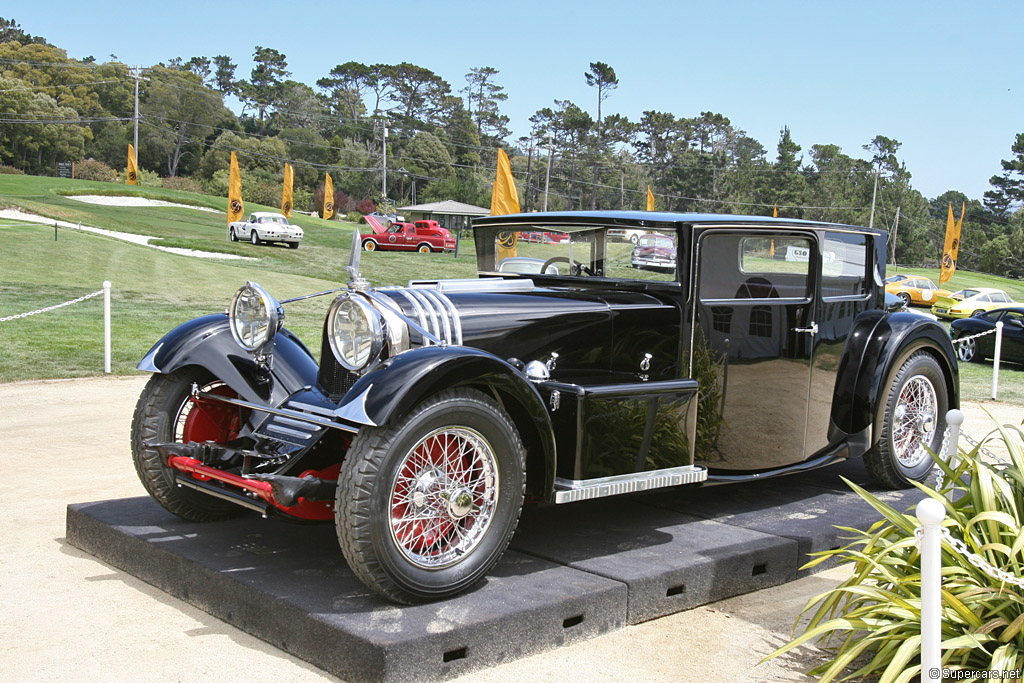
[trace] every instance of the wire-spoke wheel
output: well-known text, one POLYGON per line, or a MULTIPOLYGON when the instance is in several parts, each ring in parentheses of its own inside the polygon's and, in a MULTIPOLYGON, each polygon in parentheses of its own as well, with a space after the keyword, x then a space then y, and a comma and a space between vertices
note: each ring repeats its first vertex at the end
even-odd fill
POLYGON ((904 362, 891 380, 885 402, 881 433, 878 443, 865 456, 865 464, 869 473, 878 484, 890 488, 905 488, 911 481, 924 481, 934 465, 931 455, 940 449, 945 426, 945 415, 948 409, 947 385, 941 368, 935 358, 926 352, 916 352, 904 362))
POLYGON ((449 427, 430 433, 414 446, 399 465, 390 496, 390 518, 392 539, 410 562, 422 567, 443 567, 451 564, 473 551, 487 531, 494 516, 499 480, 496 457, 493 449, 484 437, 474 430, 461 427, 449 427))
POLYGON ((337 489, 336 520, 339 542, 352 571, 373 590, 394 601, 412 603, 452 596, 472 586, 492 568, 507 547, 518 522, 525 485, 525 452, 511 417, 493 399, 477 390, 464 388, 441 392, 420 404, 407 417, 388 427, 361 428, 344 459, 337 489))

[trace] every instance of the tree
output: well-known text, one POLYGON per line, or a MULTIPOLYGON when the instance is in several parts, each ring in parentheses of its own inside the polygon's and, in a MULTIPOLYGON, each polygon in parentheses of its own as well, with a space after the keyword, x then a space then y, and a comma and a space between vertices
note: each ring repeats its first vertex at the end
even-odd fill
POLYGON ((264 122, 267 110, 276 104, 280 98, 283 79, 291 75, 287 68, 286 56, 275 49, 256 46, 253 56, 255 64, 248 82, 242 81, 237 84, 237 93, 247 107, 254 109, 258 116, 260 131, 264 130, 264 122))
POLYGON ((182 71, 156 66, 147 70, 149 81, 145 83, 144 90, 140 97, 140 112, 147 124, 146 149, 140 151, 140 163, 153 147, 165 156, 167 174, 172 177, 179 174, 179 167, 185 157, 194 158, 193 167, 197 166, 204 147, 203 138, 213 132, 213 126, 223 115, 225 109, 220 93, 203 87, 200 76, 190 71, 182 71))
POLYGON ((1001 175, 992 176, 989 181, 994 189, 984 193, 984 204, 999 217, 1005 219, 1009 214, 1011 209, 1024 202, 1024 133, 1018 133, 1011 147, 1011 151, 1014 156, 1010 159, 1000 161, 1003 171, 1001 175))
POLYGON ((91 131, 87 126, 56 123, 51 122, 77 118, 77 112, 69 107, 62 106, 51 96, 30 88, 24 81, 0 77, 0 111, 16 113, 28 120, 38 119, 40 123, 25 123, 0 125, 0 162, 9 164, 31 173, 41 174, 51 172, 57 160, 77 161, 82 158, 85 141, 91 137, 91 131))
POLYGON ((492 67, 474 67, 465 76, 468 85, 462 91, 466 96, 466 108, 476 125, 478 137, 482 140, 488 137, 499 141, 511 134, 508 128, 509 117, 500 113, 499 102, 507 101, 508 97, 503 88, 491 80, 500 72, 492 67))
POLYGON ((0 16, 0 43, 9 42, 16 42, 23 45, 34 44, 47 44, 45 40, 40 36, 32 36, 24 31, 14 20, 6 20, 0 16))
POLYGON ((597 111, 595 143, 593 149, 593 177, 590 209, 596 209, 597 201, 597 192, 599 172, 599 161, 604 141, 604 132, 602 124, 602 102, 610 95, 610 91, 617 88, 618 82, 614 69, 603 62, 590 63, 590 70, 584 74, 587 85, 597 89, 597 111))
POLYGON ((364 93, 371 89, 372 77, 372 68, 366 65, 352 60, 334 67, 328 76, 317 81, 317 86, 323 90, 327 91, 325 96, 329 107, 335 116, 344 115, 353 123, 366 114, 366 108, 363 102, 364 93))
POLYGON ((218 55, 213 58, 213 64, 215 67, 212 86, 219 90, 226 95, 236 93, 237 87, 234 76, 237 66, 232 62, 230 58, 224 55, 218 55))

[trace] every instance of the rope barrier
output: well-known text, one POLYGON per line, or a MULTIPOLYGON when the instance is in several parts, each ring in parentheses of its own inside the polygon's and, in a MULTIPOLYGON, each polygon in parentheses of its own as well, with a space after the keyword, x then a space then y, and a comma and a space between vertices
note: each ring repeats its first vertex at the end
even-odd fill
POLYGON ((63 307, 75 304, 95 297, 103 294, 104 290, 102 289, 97 291, 72 300, 37 310, 0 318, 0 323, 23 318, 50 311, 63 307))
POLYGON ((71 300, 36 310, 4 317, 0 317, 0 323, 25 318, 75 304, 104 294, 103 319, 104 370, 108 375, 111 371, 111 324, 110 303, 111 281, 104 281, 102 289, 71 300))

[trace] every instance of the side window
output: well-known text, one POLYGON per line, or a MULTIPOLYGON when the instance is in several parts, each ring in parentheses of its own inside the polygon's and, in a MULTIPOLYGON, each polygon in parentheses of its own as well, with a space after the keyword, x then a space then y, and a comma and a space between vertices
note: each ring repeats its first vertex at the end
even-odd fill
POLYGON ((810 265, 814 242, 804 237, 725 234, 708 234, 701 240, 700 257, 700 299, 708 300, 806 299, 810 297, 811 285, 810 265))
MULTIPOLYGON (((823 298, 861 296, 867 293, 868 275, 867 271, 868 259, 867 235, 843 233, 827 233, 822 248, 822 294, 823 298)), ((906 286, 919 286, 919 281, 913 279, 905 282, 906 286)))

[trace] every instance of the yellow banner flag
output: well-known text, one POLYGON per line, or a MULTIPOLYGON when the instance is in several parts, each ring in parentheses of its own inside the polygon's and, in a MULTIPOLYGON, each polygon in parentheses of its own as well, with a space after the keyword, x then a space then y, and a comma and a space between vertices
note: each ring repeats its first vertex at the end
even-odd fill
POLYGON ((286 163, 284 167, 284 174, 281 207, 282 213, 286 218, 290 219, 291 214, 293 207, 293 187, 294 175, 292 167, 286 163))
POLYGON ((333 182, 329 173, 326 173, 324 195, 322 210, 322 217, 326 220, 331 218, 334 214, 334 201, 333 203, 334 193, 333 182))
POLYGON ((128 148, 128 158, 126 176, 126 183, 132 185, 137 185, 138 176, 138 172, 136 154, 133 145, 129 143, 128 148))
MULTIPOLYGON (((508 156, 503 150, 499 148, 498 155, 496 177, 492 190, 491 215, 504 215, 517 213, 521 211, 516 188, 508 156)), ((517 249, 518 231, 499 232, 497 239, 497 261, 517 255, 517 249)))
POLYGON ((655 199, 650 186, 649 184, 647 190, 646 211, 655 211, 655 199))
POLYGON ((773 205, 773 217, 778 217, 778 213, 777 204, 773 205))
POLYGON ((230 164, 227 219, 228 224, 234 222, 243 220, 244 204, 242 197, 240 173, 235 151, 230 153, 230 164))
POLYGON ((960 219, 954 223, 954 216, 952 206, 950 202, 948 209, 946 232, 940 275, 940 284, 944 283, 950 279, 955 272, 963 220, 965 212, 965 204, 963 204, 960 219))

